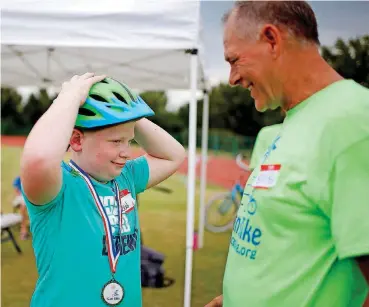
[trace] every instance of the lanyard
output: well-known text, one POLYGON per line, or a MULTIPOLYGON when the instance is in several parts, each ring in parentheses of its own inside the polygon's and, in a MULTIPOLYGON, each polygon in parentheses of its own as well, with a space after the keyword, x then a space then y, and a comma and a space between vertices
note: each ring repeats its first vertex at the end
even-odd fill
MULTIPOLYGON (((74 170, 80 174, 80 175, 85 181, 94 200, 96 206, 102 218, 106 236, 106 240, 110 269, 113 275, 115 273, 120 254, 120 249, 114 243, 111 225, 106 211, 92 183, 90 176, 79 167, 75 162, 71 160, 69 164, 74 170)), ((119 190, 117 182, 113 180, 115 191, 115 195, 118 206, 118 208, 119 234, 122 228, 122 208, 119 195, 119 190)))

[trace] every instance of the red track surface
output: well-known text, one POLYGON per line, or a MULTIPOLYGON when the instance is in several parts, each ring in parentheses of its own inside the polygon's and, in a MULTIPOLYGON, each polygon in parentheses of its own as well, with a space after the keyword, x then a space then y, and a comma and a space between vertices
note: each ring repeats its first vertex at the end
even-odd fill
MULTIPOLYGON (((227 158, 214 156, 208 156, 207 179, 209 183, 221 186, 227 188, 232 187, 235 181, 242 176, 246 179, 245 172, 241 170, 236 164, 234 159, 227 158)), ((25 137, 21 136, 1 136, 1 144, 11 146, 23 146, 25 141, 25 137)), ((186 159, 178 171, 179 173, 183 174, 187 174, 187 168, 188 166, 186 157, 186 159)), ((196 172, 196 176, 199 177, 200 175, 200 158, 197 163, 196 172)), ((135 157, 140 155, 144 152, 141 150, 136 150, 132 153, 135 157)))

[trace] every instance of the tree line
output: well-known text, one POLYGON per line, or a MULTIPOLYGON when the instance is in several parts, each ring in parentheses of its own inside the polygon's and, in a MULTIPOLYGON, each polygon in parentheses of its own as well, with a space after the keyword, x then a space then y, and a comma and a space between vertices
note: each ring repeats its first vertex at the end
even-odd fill
MULTIPOLYGON (((209 115, 209 123, 210 133, 216 133, 221 136, 244 136, 255 137, 262 127, 281 122, 283 118, 279 109, 262 113, 256 111, 249 91, 240 87, 231 87, 221 82, 219 85, 212 87, 209 93, 210 110, 209 115)), ((26 135, 44 112, 48 109, 55 97, 50 97, 45 89, 40 89, 38 93, 31 94, 26 103, 22 103, 22 98, 16 89, 1 87, 1 108, 2 116, 1 129, 3 135, 26 135)), ((350 78, 369 88, 369 35, 347 40, 338 39, 333 47, 321 46, 321 54, 336 71, 346 78, 350 78)), ((161 91, 149 91, 141 93, 142 98, 153 108, 156 114, 152 120, 184 143, 188 133, 189 107, 188 103, 184 105, 176 112, 170 112, 166 110, 167 100, 166 92, 161 91)), ((198 101, 197 125, 199 130, 201 129, 202 119, 203 100, 198 101)))

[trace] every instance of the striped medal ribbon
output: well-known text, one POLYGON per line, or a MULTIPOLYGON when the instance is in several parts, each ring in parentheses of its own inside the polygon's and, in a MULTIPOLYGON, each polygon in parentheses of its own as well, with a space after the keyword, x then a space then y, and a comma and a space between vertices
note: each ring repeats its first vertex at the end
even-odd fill
MULTIPOLYGON (((74 170, 83 178, 86 183, 93 198, 96 206, 102 218, 105 232, 106 236, 106 240, 108 255, 109 262, 111 271, 114 276, 116 269, 120 254, 120 248, 114 244, 113 236, 112 231, 111 224, 108 217, 107 213, 92 183, 90 176, 79 167, 75 162, 71 160, 69 164, 72 168, 74 170)), ((115 189, 115 195, 116 201, 118 205, 118 210, 119 232, 120 233, 122 227, 122 208, 119 196, 119 189, 116 181, 114 179, 113 181, 115 189)))

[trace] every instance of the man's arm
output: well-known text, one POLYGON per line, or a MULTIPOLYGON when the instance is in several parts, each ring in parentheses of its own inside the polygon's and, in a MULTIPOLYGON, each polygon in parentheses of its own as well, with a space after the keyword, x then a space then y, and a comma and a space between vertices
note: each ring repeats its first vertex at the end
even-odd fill
MULTIPOLYGON (((323 169, 330 164, 329 170, 327 178, 329 183, 328 188, 322 187, 329 199, 329 202, 321 202, 321 207, 323 211, 330 216, 332 236, 335 242, 335 246, 339 259, 356 259, 361 270, 367 282, 369 279, 369 225, 368 221, 369 211, 369 191, 368 187, 369 177, 369 162, 368 158, 369 146, 369 127, 367 119, 368 113, 363 109, 352 114, 342 116, 337 118, 325 127, 325 132, 321 139, 320 148, 323 150, 320 156, 323 159, 315 164, 312 171, 319 173, 315 167, 319 167, 323 169)), ((368 299, 364 306, 369 307, 368 299)))
POLYGON ((147 119, 144 118, 136 122, 135 131, 135 139, 137 142, 147 153, 146 157, 149 165, 150 173, 149 181, 147 187, 148 188, 152 187, 166 179, 178 169, 185 157, 185 151, 182 145, 178 142, 169 134, 161 128, 147 119))
MULTIPOLYGON (((367 255, 365 256, 357 257, 356 259, 363 274, 369 286, 369 255, 367 255)), ((369 294, 363 306, 364 307, 369 307, 369 294)))
POLYGON ((222 307, 223 305, 223 295, 221 295, 215 298, 210 302, 206 305, 204 306, 207 307, 222 307))
POLYGON ((363 307, 369 307, 369 295, 368 295, 366 300, 363 305, 363 307))

